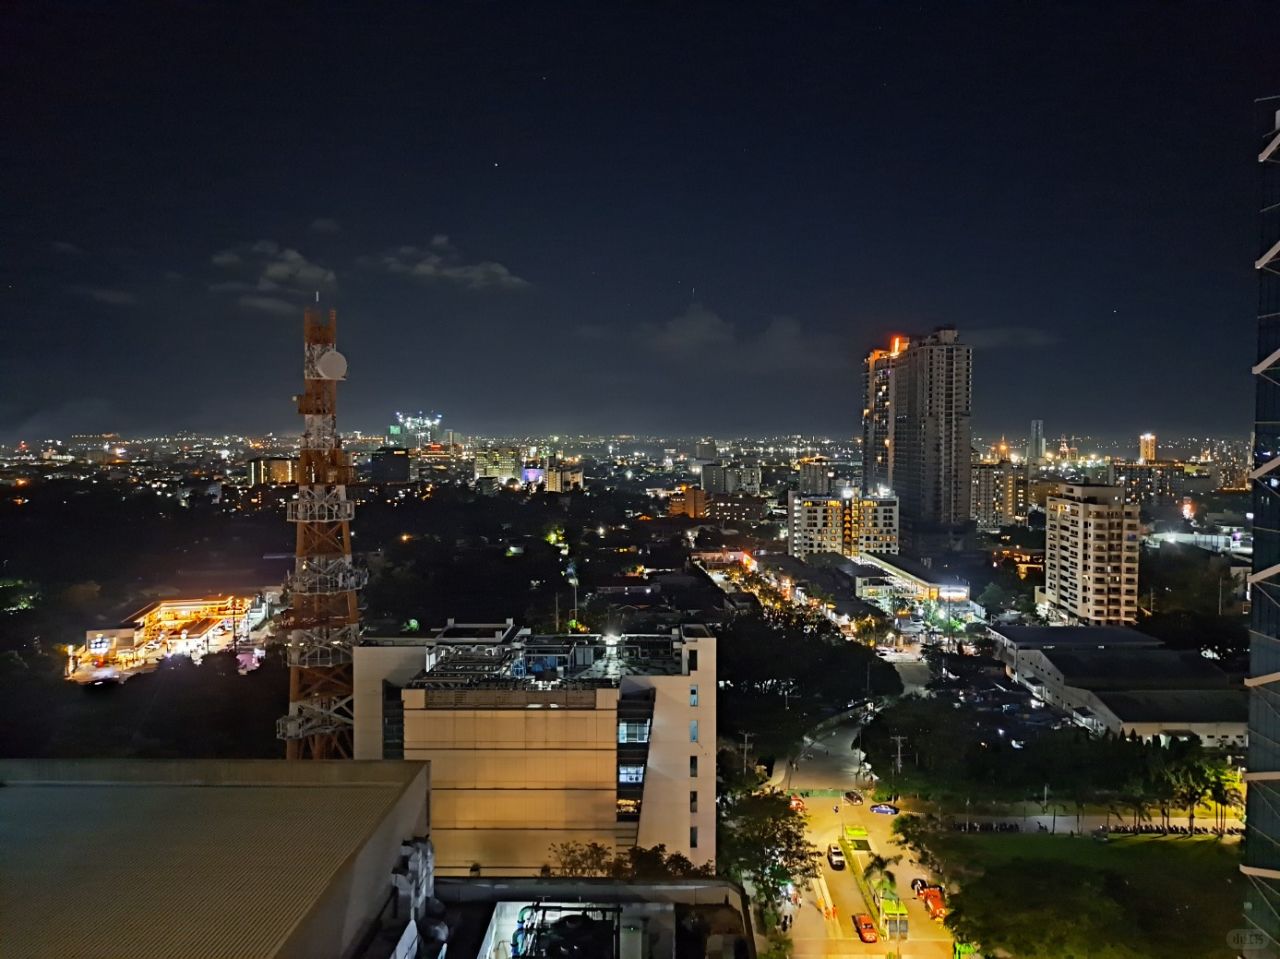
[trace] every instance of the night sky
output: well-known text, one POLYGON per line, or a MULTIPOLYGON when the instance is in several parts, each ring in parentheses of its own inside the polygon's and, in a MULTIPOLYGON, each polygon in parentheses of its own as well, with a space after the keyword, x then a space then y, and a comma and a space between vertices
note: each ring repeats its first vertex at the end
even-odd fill
POLYGON ((299 391, 301 309, 318 288, 339 313, 339 341, 352 366, 342 397, 342 426, 374 429, 398 410, 438 409, 464 432, 855 433, 859 355, 888 335, 953 323, 975 347, 975 428, 1023 435, 1030 416, 1044 417, 1048 432, 1248 434, 1252 391, 1257 127, 1254 97, 1280 93, 1280 14, 1274 4, 670 4, 425 3, 421 4, 10 4, 0 31, 0 170, 5 188, 0 227, 0 440, 86 430, 297 430, 290 395, 299 391))

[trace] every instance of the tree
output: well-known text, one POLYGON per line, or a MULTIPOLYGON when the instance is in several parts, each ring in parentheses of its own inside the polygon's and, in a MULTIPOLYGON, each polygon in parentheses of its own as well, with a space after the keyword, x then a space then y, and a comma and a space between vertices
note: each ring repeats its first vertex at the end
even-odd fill
POLYGON ((997 582, 993 580, 982 590, 976 601, 985 608, 990 616, 1007 608, 1012 602, 1014 597, 997 582))
POLYGON ((722 818, 718 831, 718 868, 724 874, 738 881, 751 883, 761 901, 771 903, 778 899, 784 886, 790 881, 817 877, 820 852, 806 838, 804 817, 791 808, 789 797, 780 793, 744 793, 727 797, 722 803, 722 818))
POLYGON ((989 868, 979 881, 968 882, 952 897, 946 923, 958 940, 977 942, 985 954, 1015 955, 1021 959, 1138 959, 1148 954, 1140 945, 1130 917, 1116 899, 1115 877, 1070 863, 1055 861, 1051 868, 1043 861, 1016 859, 989 868))
POLYGON ((876 894, 883 898, 896 898, 896 877, 891 868, 899 863, 902 859, 901 855, 886 857, 878 853, 871 855, 863 868, 863 878, 876 894))

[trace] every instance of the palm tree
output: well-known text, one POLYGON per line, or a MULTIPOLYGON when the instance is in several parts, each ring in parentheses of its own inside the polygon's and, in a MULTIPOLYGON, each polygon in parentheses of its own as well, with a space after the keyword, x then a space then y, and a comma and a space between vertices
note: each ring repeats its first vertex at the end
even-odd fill
POLYGON ((876 893, 882 898, 897 898, 896 887, 896 877, 890 867, 897 865, 902 859, 901 855, 886 857, 875 853, 868 860, 863 869, 863 878, 872 889, 876 893))
POLYGON ((1229 770, 1221 764, 1214 764, 1208 771, 1208 797, 1215 805, 1215 830, 1220 838, 1225 832, 1228 811, 1238 805, 1241 800, 1241 792, 1234 782, 1229 770))
POLYGON ((1203 762, 1192 759, 1184 764, 1177 772, 1175 790, 1178 803, 1188 809, 1189 833, 1194 835, 1195 814, 1196 808, 1205 798, 1210 789, 1209 773, 1203 762))

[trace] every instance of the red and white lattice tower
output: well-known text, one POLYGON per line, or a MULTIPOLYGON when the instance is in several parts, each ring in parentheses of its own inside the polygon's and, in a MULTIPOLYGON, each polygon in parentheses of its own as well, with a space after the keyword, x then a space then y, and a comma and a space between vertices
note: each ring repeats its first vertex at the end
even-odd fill
POLYGON ((300 452, 297 499, 287 505, 287 519, 296 525, 295 569, 289 580, 290 605, 283 623, 290 632, 287 646, 290 669, 289 713, 277 722, 277 735, 286 741, 288 758, 350 758, 352 754, 353 713, 352 648, 360 636, 358 594, 368 574, 353 566, 350 527, 355 505, 346 498, 346 488, 352 477, 352 467, 341 447, 336 421, 337 383, 345 378, 347 361, 336 349, 336 312, 307 308, 304 321, 304 392, 296 398, 305 423, 300 452))

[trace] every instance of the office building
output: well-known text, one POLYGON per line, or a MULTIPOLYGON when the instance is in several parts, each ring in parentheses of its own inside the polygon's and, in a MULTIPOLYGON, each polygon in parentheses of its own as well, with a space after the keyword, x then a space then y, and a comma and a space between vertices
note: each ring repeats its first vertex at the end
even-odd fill
POLYGON ((971 348, 961 343, 955 328, 941 328, 926 337, 912 339, 908 347, 892 360, 892 487, 900 502, 901 548, 911 556, 926 557, 965 547, 971 531, 971 348))
POLYGON ((716 441, 708 439, 704 439, 695 443, 694 448, 694 458, 701 461, 715 461, 718 457, 718 451, 716 441))
POLYGON ((432 857, 428 835, 429 766, 423 762, 353 763, 349 761, 215 760, 43 760, 0 760, 0 952, 8 959, 47 957, 256 957, 260 959, 308 959, 319 956, 364 959, 417 955, 429 926, 426 907, 433 894, 432 857))
POLYGON ((584 471, 580 465, 551 465, 546 468, 544 478, 546 492, 568 492, 585 488, 584 471))
POLYGON ((1139 463, 1150 463, 1157 461, 1157 440, 1155 434, 1151 433, 1145 433, 1139 436, 1139 463))
POLYGON ((1125 625, 1137 621, 1139 543, 1139 506, 1126 503, 1121 487, 1062 484, 1046 503, 1046 578, 1043 594, 1047 614, 1052 621, 1074 625, 1125 625))
MULTIPOLYGON (((873 349, 865 356, 863 367, 863 399, 862 424, 863 448, 863 493, 873 494, 880 489, 893 490, 894 384, 894 370, 897 357, 910 345, 907 337, 894 337, 889 349, 873 349)), ((802 488, 801 492, 829 492, 829 490, 807 490, 802 488)))
POLYGON ((410 482, 412 478, 412 462, 408 450, 402 447, 383 447, 371 454, 370 461, 370 481, 376 484, 401 484, 410 482))
POLYGON ((767 513, 766 498, 743 492, 720 494, 710 497, 706 507, 707 517, 720 524, 733 526, 763 521, 767 513))
POLYGON ((1030 426, 1029 440, 1026 452, 1026 460, 1030 470, 1044 461, 1047 453, 1044 429, 1044 421, 1040 419, 1032 419, 1030 426))
POLYGON ((297 460, 289 457, 254 457, 248 461, 249 486, 254 487, 272 485, 297 484, 297 460))
POLYGON ((511 448, 491 448, 477 451, 474 460, 474 476, 476 480, 492 480, 501 486, 513 480, 517 480, 521 477, 523 461, 518 450, 511 448))
POLYGON ((975 458, 972 467, 972 491, 971 502, 972 516, 980 530, 997 530, 1005 526, 1024 524, 1027 516, 1028 482, 1024 470, 1007 459, 995 461, 979 460, 975 458))
POLYGON ((801 461, 798 466, 798 493, 825 496, 834 493, 833 485, 835 474, 832 464, 824 458, 817 458, 810 460, 801 461))
POLYGON ((701 466, 701 487, 710 496, 742 492, 759 496, 763 472, 759 466, 725 465, 718 463, 708 463, 701 466))
POLYGON ((891 497, 871 497, 859 495, 851 488, 836 497, 792 492, 788 493, 788 553, 801 560, 817 554, 835 554, 855 558, 864 553, 898 553, 898 501, 891 497))
POLYGON ((473 627, 453 623, 432 640, 368 640, 354 651, 355 759, 400 758, 432 762, 432 835, 439 873, 465 876, 475 862, 491 875, 538 876, 553 844, 598 842, 613 850, 662 844, 701 865, 715 858, 716 638, 703 626, 687 625, 659 634, 540 636, 502 624, 473 627))
POLYGON ((1255 267, 1259 280, 1256 362, 1254 366, 1256 398, 1251 481, 1253 493, 1253 546, 1251 586, 1250 677, 1246 682, 1251 697, 1247 783, 1247 832, 1241 869, 1249 883, 1244 915, 1247 931, 1260 940, 1257 954, 1280 953, 1280 578, 1280 473, 1280 366, 1280 111, 1274 98, 1259 104, 1261 235, 1255 267))
POLYGON ((708 497, 705 491, 699 487, 686 484, 682 484, 668 497, 668 516, 686 516, 693 519, 707 518, 708 497))
POLYGON ((1175 498, 1175 486, 1179 485, 1184 473, 1183 464, 1174 462, 1162 462, 1150 460, 1137 462, 1113 461, 1108 466, 1108 483, 1123 488, 1126 502, 1144 506, 1159 506, 1172 504, 1175 498))

